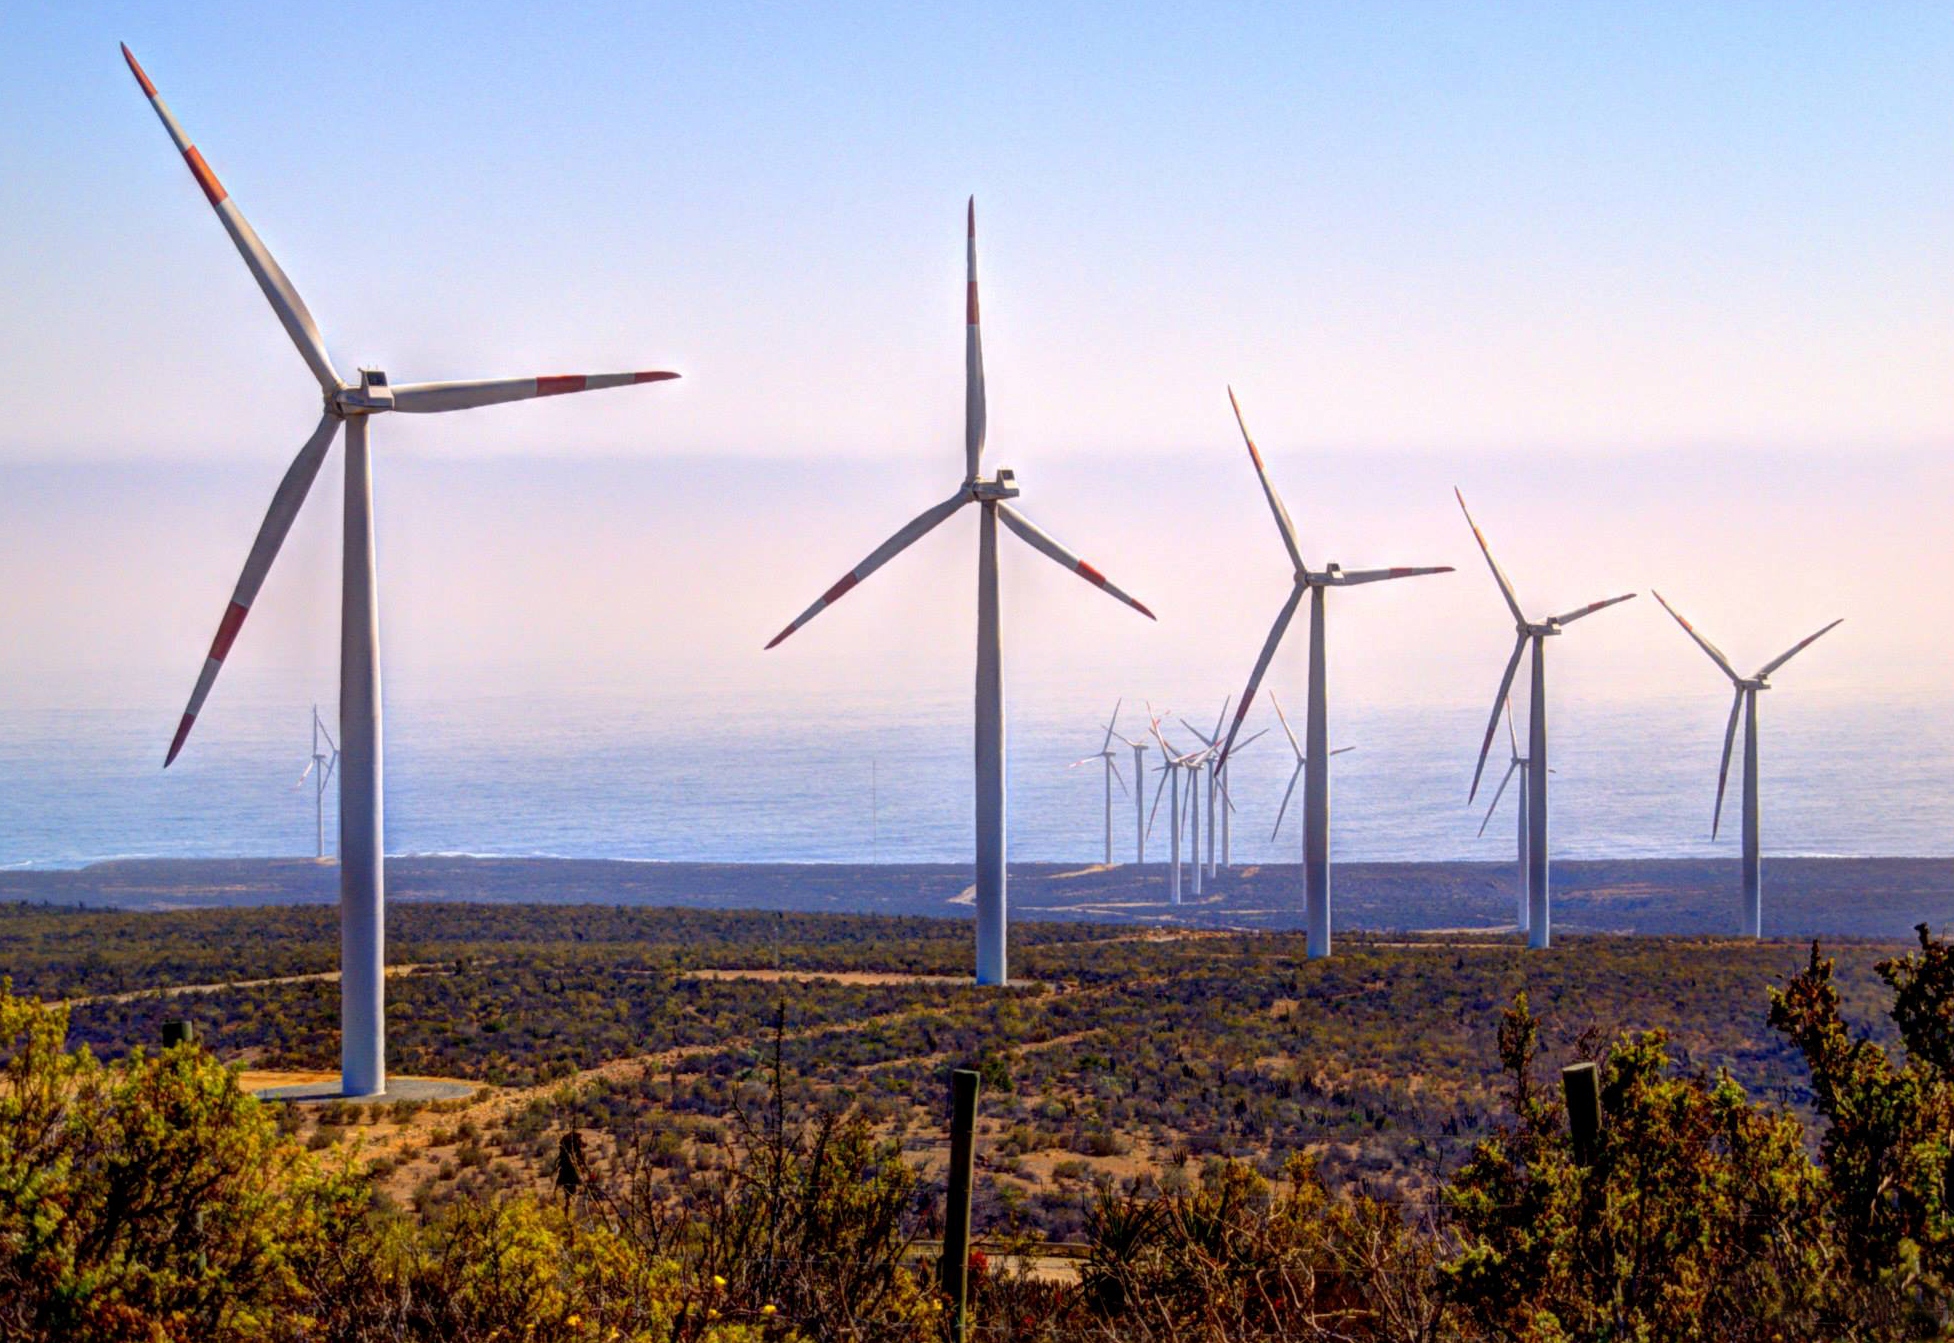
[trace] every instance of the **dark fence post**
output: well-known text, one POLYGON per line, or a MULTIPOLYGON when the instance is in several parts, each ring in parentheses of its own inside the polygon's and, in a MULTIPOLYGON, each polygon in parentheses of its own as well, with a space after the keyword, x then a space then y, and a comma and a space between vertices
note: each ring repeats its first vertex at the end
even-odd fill
POLYGON ((951 1146, 941 1272, 943 1286, 952 1303, 951 1338, 957 1343, 964 1343, 968 1325, 968 1276, 972 1190, 974 1163, 974 1128, 980 1075, 974 1070, 957 1069, 952 1072, 952 1103, 951 1146))
POLYGON ((161 1034, 162 1044, 165 1049, 181 1044, 194 1043, 197 1037, 194 1023, 183 1019, 163 1022, 161 1034))
POLYGON ((1598 1069, 1593 1062, 1580 1062, 1562 1068, 1562 1079, 1574 1158, 1582 1166, 1591 1165, 1598 1152, 1601 1121, 1600 1082, 1598 1069))

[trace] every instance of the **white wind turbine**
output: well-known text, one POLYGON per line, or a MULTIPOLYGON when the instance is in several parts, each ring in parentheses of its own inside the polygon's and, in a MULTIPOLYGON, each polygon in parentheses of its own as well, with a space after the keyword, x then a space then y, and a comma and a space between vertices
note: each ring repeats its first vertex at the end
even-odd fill
MULTIPOLYGON (((1285 791, 1270 837, 1272 843, 1278 838, 1281 826, 1298 779, 1304 776, 1308 761, 1306 753, 1289 724, 1276 696, 1272 690, 1270 699, 1296 760, 1296 765, 1285 791)), ((1354 746, 1332 749, 1328 754, 1332 757, 1354 751, 1354 746)))
POLYGON ((1307 956, 1323 958, 1331 953, 1331 906, 1329 836, 1329 796, 1325 619, 1326 590, 1453 571, 1450 566, 1408 567, 1346 572, 1333 562, 1320 572, 1307 568, 1293 524, 1275 489, 1231 388, 1228 397, 1294 571, 1292 591, 1277 617, 1249 679, 1221 754, 1224 765, 1260 684, 1304 595, 1310 597, 1310 624, 1304 805, 1304 863, 1307 904, 1307 956))
POLYGON ((302 786, 308 777, 314 777, 316 846, 316 857, 323 862, 325 855, 324 842, 323 801, 330 778, 339 760, 339 751, 325 727, 315 703, 312 709, 312 750, 310 762, 294 787, 302 786), (325 749, 321 749, 322 739, 325 749))
POLYGON ((1060 545, 1005 502, 1019 494, 1012 471, 1000 468, 992 478, 981 474, 986 427, 985 387, 982 363, 973 196, 968 208, 966 345, 965 478, 954 494, 905 525, 812 603, 765 646, 773 648, 909 546, 971 502, 980 505, 975 722, 975 847, 977 938, 975 978, 980 985, 1007 982, 1007 906, 1004 712, 1001 659, 1001 619, 998 586, 997 531, 999 521, 1028 545, 1151 619, 1148 608, 1112 584, 1101 572, 1060 545))
POLYGON ((1068 768, 1074 768, 1099 759, 1103 764, 1104 784, 1104 865, 1111 866, 1113 862, 1113 836, 1112 791, 1116 779, 1123 794, 1128 791, 1117 769, 1116 752, 1111 746, 1116 735, 1115 728, 1123 700, 1117 702, 1113 715, 1106 726, 1101 751, 1072 763, 1068 768))
POLYGON ((1143 867, 1145 863, 1146 845, 1149 821, 1145 806, 1144 791, 1144 755, 1150 748, 1144 738, 1135 739, 1116 734, 1133 751, 1133 771, 1137 780, 1131 791, 1135 807, 1136 833, 1135 866, 1143 867))
MULTIPOLYGON (((1182 717, 1181 724, 1208 748, 1199 773, 1205 784, 1208 829, 1206 857, 1207 876, 1217 876, 1217 843, 1219 839, 1221 866, 1228 866, 1227 848, 1230 831, 1229 816, 1234 809, 1227 787, 1227 762, 1220 761, 1218 750, 1230 700, 1226 698, 1211 732, 1204 732, 1182 717), (1217 816, 1217 796, 1221 807, 1217 816)), ((1239 752, 1267 733, 1265 729, 1237 743, 1233 749, 1239 752)), ((1197 853, 1197 866, 1201 856, 1197 853)))
POLYGON ((377 586, 368 423, 377 414, 442 412, 560 394, 668 380, 676 373, 647 372, 392 385, 384 372, 362 369, 357 387, 337 375, 314 320, 299 294, 157 93, 152 83, 125 44, 126 63, 318 384, 325 404, 319 423, 288 469, 275 492, 167 754, 164 767, 176 759, 336 435, 344 426, 346 439, 343 527, 340 695, 340 802, 342 1090, 350 1097, 385 1092, 382 741, 377 586))
POLYGON ((1761 938, 1761 876, 1757 693, 1770 688, 1769 677, 1798 653, 1843 621, 1835 620, 1799 642, 1748 678, 1740 676, 1726 657, 1656 592, 1657 600, 1728 677, 1736 692, 1726 729, 1713 814, 1712 840, 1717 836, 1733 745, 1740 714, 1743 718, 1745 740, 1742 797, 1742 904, 1740 908, 1741 936, 1761 938))
POLYGON ((1516 796, 1517 840, 1517 902, 1516 929, 1522 933, 1529 931, 1530 919, 1528 887, 1529 815, 1529 762, 1519 749, 1509 693, 1504 706, 1511 755, 1509 767, 1493 797, 1478 832, 1483 837, 1507 787, 1517 773, 1522 786, 1516 796))
MULTIPOLYGON (((1148 815, 1148 830, 1156 817, 1163 790, 1168 793, 1170 816, 1170 871, 1169 894, 1171 905, 1182 904, 1182 827, 1185 817, 1181 784, 1181 774, 1197 770, 1207 750, 1181 753, 1169 744, 1159 730, 1159 720, 1150 711, 1150 730, 1163 753, 1163 764, 1156 769, 1163 775, 1148 815)), ((1200 893, 1198 853, 1197 849, 1194 875, 1196 895, 1200 893)), ((1191 787, 1186 796, 1192 798, 1191 787)))
POLYGON ((1469 802, 1474 799, 1503 708, 1506 704, 1522 656, 1531 645, 1530 728, 1527 758, 1527 811, 1528 833, 1527 884, 1529 915, 1526 928, 1529 948, 1547 948, 1550 944, 1550 898, 1548 844, 1548 754, 1544 655, 1546 638, 1561 635, 1564 626, 1593 613, 1633 598, 1633 593, 1605 599, 1540 622, 1528 621, 1510 583, 1492 556, 1482 533, 1466 508, 1461 492, 1454 491, 1515 623, 1516 641, 1496 695, 1469 794, 1469 802))

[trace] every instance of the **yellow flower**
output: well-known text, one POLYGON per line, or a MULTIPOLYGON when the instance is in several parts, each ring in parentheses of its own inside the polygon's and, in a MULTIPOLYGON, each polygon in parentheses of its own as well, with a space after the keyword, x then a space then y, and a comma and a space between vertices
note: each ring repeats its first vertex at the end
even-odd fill
POLYGON ((720 1317, 720 1311, 715 1308, 710 1308, 708 1311, 708 1318, 716 1320, 720 1317))
POLYGON ((761 1312, 762 1316, 770 1316, 776 1313, 776 1306, 769 1302, 762 1307, 761 1312))
POLYGON ((577 1314, 572 1314, 564 1321, 567 1327, 573 1329, 580 1329, 582 1324, 581 1316, 577 1314))
POLYGON ((715 1274, 712 1279, 713 1285, 717 1288, 724 1288, 727 1284, 727 1280, 721 1275, 715 1274))

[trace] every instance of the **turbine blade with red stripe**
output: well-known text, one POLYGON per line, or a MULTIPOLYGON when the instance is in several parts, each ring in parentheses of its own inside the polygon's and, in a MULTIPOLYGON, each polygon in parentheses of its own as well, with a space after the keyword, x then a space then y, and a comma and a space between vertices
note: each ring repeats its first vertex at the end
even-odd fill
POLYGON ((1742 679, 1723 653, 1696 630, 1694 626, 1677 612, 1661 595, 1659 591, 1654 591, 1655 598, 1692 639, 1734 683, 1742 679))
POLYGON ((1148 608, 1107 579, 1104 574, 1069 551, 1008 505, 1000 503, 997 507, 999 516, 1008 528, 1029 545, 1150 619, 1157 619, 1148 608))
POLYGON ((1484 555, 1504 599, 1516 622, 1523 625, 1527 623, 1511 584, 1491 554, 1487 542, 1467 508, 1461 492, 1455 486, 1455 495, 1470 527, 1484 555))
POLYGON ((327 414, 295 458, 277 488, 246 561, 183 716, 166 755, 165 768, 177 757, 255 598, 318 473, 341 421, 327 414))
POLYGON ((1479 755, 1468 799, 1469 804, 1475 799, 1486 759, 1503 710, 1506 706, 1511 687, 1521 659, 1527 645, 1529 636, 1522 631, 1516 640, 1513 652, 1505 668, 1479 755))
POLYGON ((981 340, 974 202, 974 195, 968 202, 967 261, 966 396, 966 479, 974 481, 979 477, 985 443, 987 411, 981 340))
POLYGON ((1560 625, 1571 623, 1601 610, 1631 599, 1638 594, 1631 593, 1591 603, 1567 613, 1550 617, 1551 621, 1560 625))
POLYGON ((1345 571, 1332 581, 1335 586, 1354 586, 1413 577, 1454 572, 1452 565, 1429 567, 1397 567, 1381 570, 1345 571))
POLYGON ((1295 570, 1300 573, 1308 570, 1301 555, 1293 523, 1272 482, 1261 454, 1247 427, 1236 396, 1230 386, 1228 392, 1230 402, 1262 487, 1295 570))
POLYGON ((330 362, 316 323, 293 285, 176 120, 125 43, 121 49, 129 67, 274 310, 325 393, 332 393, 342 385, 330 362))
POLYGON ((1238 704, 1237 711, 1221 750, 1220 759, 1225 765, 1261 682, 1282 640, 1306 589, 1305 583, 1298 581, 1274 622, 1238 704))
POLYGON ((665 371, 644 371, 590 375, 551 375, 523 378, 442 382, 403 385, 393 388, 394 409, 410 413, 438 413, 566 394, 630 386, 678 379, 679 373, 665 371))
POLYGON ((1794 656, 1833 628, 1842 623, 1843 618, 1835 620, 1812 635, 1802 640, 1784 653, 1765 665, 1758 673, 1759 680, 1769 676, 1787 662, 1794 656))
POLYGON ((967 492, 961 492, 926 511, 900 529, 818 598, 764 647, 772 649, 906 548, 939 525, 960 508, 972 500, 967 492))

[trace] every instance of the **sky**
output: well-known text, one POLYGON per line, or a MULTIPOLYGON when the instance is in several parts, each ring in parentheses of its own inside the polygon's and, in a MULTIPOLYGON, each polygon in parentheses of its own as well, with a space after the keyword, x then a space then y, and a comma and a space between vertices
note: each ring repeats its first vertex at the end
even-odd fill
MULTIPOLYGON (((1006 562, 1011 677, 1214 699, 1244 677, 1289 576, 1225 401, 1235 385, 1315 561, 1458 565, 1459 573, 1339 601, 1331 665, 1346 700, 1488 700, 1512 632, 1449 492, 1460 485, 1527 602, 1554 611, 1626 590, 1645 597, 1565 638, 1557 695, 1698 691, 1720 719, 1715 673, 1645 595, 1658 586, 1742 663, 1759 663, 1836 615, 1849 623, 1798 664, 1803 694, 1921 700, 1954 712, 1945 503, 1954 484, 1954 10, 1944 5, 583 6, 458 6, 284 5, 13 5, 0 12, 0 365, 11 389, 0 431, 0 706, 153 698, 166 737, 273 485, 317 418, 316 390, 119 58, 125 40, 316 313, 341 372, 371 364, 401 381, 670 367, 682 382, 375 426, 388 674, 425 687, 453 669, 493 667, 544 702, 590 678, 735 687, 767 705, 840 688, 892 699, 968 685, 974 536, 962 517, 766 659, 759 645, 894 527, 953 490, 961 474, 963 202, 979 203, 992 463, 1018 469, 1027 513, 1162 613, 1150 626, 1018 547, 1006 562)), ((327 470, 232 657, 329 683, 336 641, 337 476, 327 470)))

